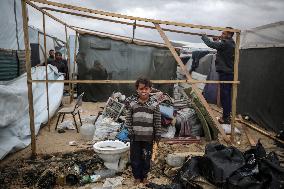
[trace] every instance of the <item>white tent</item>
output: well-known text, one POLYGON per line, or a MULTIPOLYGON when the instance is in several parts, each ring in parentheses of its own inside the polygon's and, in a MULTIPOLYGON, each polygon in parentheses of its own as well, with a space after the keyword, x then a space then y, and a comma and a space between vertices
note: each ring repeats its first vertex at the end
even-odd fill
POLYGON ((0 48, 4 49, 15 50, 23 50, 25 49, 24 44, 23 25, 22 20, 21 1, 17 0, 1 0, 0 3, 0 34, 0 48))
POLYGON ((241 42, 240 47, 241 49, 258 48, 279 47, 284 47, 284 21, 274 23, 265 25, 248 30, 246 30, 242 31, 241 36, 241 42))
MULTIPOLYGON (((27 147, 31 141, 30 137, 29 114, 27 91, 28 89, 26 84, 27 80, 26 74, 24 74, 13 80, 5 82, 0 82, 0 152, 0 159, 4 158, 9 153, 27 147)), ((48 118, 47 110, 46 91, 45 83, 33 83, 33 101, 35 119, 34 117, 35 125, 35 133, 37 134, 42 123, 46 123, 48 118)), ((49 83, 48 87, 49 93, 49 103, 50 116, 54 115, 61 102, 63 95, 64 83, 49 83)), ((32 79, 37 80, 41 80, 45 79, 45 67, 40 66, 32 68, 32 79)), ((48 78, 52 80, 63 80, 64 76, 58 72, 56 67, 48 65, 48 78)))

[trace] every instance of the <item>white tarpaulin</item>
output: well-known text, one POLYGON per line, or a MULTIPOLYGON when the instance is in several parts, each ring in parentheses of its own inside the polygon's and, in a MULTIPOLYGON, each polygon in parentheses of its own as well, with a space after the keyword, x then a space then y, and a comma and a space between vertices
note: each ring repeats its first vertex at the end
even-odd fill
MULTIPOLYGON (((27 78, 25 73, 24 75, 0 85, 0 155, 0 159, 2 159, 9 153, 24 148, 29 145, 31 141, 30 136, 29 113, 27 85, 27 78)), ((35 133, 37 134, 42 123, 46 123, 48 118, 47 110, 46 89, 46 83, 33 83, 33 97, 34 109, 35 133)), ((49 83, 48 90, 49 88, 49 99, 50 117, 55 113, 61 102, 63 95, 64 83, 49 83)), ((35 80, 45 80, 45 67, 41 66, 32 68, 32 78, 35 80)), ((56 67, 49 65, 48 68, 48 76, 49 80, 63 80, 64 76, 58 73, 56 67)))
POLYGON ((0 3, 0 34, 0 48, 14 50, 24 50, 24 41, 23 30, 21 5, 21 1, 17 0, 1 0, 0 3))
POLYGON ((284 47, 284 20, 280 22, 274 23, 262 26, 248 30, 242 31, 241 36, 241 42, 240 47, 241 49, 258 48, 280 47, 284 47))

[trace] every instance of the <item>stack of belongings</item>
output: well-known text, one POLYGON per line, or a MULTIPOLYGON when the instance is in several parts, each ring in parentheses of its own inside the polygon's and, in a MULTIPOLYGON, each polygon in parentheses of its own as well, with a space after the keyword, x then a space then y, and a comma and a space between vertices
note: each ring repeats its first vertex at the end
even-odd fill
POLYGON ((191 101, 185 93, 183 89, 183 88, 176 84, 174 92, 175 99, 173 104, 174 108, 176 123, 175 121, 176 133, 175 137, 187 137, 192 136, 199 137, 203 135, 202 125, 201 124, 195 111, 191 106, 191 101))
POLYGON ((126 130, 124 126, 125 119, 123 115, 124 107, 125 95, 123 95, 119 92, 115 93, 112 94, 112 95, 108 100, 104 108, 103 112, 99 113, 97 120, 96 118, 95 127, 93 141, 103 140, 110 139, 122 139, 120 140, 125 141, 129 140, 127 136, 126 130))
POLYGON ((154 88, 153 88, 151 92, 151 94, 157 102, 158 102, 161 114, 161 118, 162 134, 161 136, 164 138, 172 138, 174 137, 176 132, 175 125, 174 113, 173 102, 172 98, 166 93, 164 93, 154 88))

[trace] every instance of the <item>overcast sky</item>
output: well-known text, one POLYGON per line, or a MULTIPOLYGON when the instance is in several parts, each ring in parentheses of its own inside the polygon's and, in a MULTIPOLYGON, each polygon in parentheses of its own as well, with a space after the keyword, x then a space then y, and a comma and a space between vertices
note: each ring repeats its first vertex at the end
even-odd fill
MULTIPOLYGON (((123 14, 134 16, 187 23, 224 27, 229 26, 240 29, 247 29, 275 22, 284 20, 284 0, 86 0, 82 1, 74 0, 57 0, 57 2, 66 3, 73 5, 123 14)), ((112 24, 105 22, 51 12, 54 15, 70 24, 95 30, 127 36, 132 36, 132 27, 119 24, 112 24)), ((48 33, 63 39, 65 38, 64 27, 51 19, 47 19, 46 27, 48 33)), ((135 36, 138 38, 155 41, 161 41, 159 34, 154 30, 137 28, 135 36)), ((29 24, 41 29, 42 29, 42 18, 40 13, 32 8, 30 8, 29 13, 30 19, 29 24)), ((183 34, 167 33, 171 40, 180 40, 192 42, 199 42, 199 37, 195 37, 183 34)), ((199 30, 187 29, 187 31, 197 32, 199 30)), ((37 4, 41 6, 47 6, 45 5, 37 4)), ((201 31, 206 32, 210 33, 210 31, 201 31)))

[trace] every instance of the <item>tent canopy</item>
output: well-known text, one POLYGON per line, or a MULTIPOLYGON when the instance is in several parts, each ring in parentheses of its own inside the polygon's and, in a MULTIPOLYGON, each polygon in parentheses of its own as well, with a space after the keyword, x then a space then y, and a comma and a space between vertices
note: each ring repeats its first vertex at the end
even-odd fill
POLYGON ((241 42, 240 47, 241 49, 258 48, 280 47, 284 47, 284 21, 280 21, 275 23, 269 24, 254 28, 250 30, 246 30, 242 31, 241 36, 241 42))

